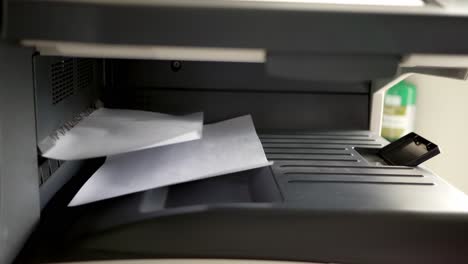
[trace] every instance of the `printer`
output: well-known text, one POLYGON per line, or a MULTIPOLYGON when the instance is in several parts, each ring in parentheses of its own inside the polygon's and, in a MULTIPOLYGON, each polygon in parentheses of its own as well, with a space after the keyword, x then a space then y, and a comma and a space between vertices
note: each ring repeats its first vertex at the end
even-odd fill
POLYGON ((462 1, 416 0, 402 1, 258 0, 2 0, 0 6, 1 35, 0 46, 0 263, 45 263, 147 259, 236 259, 294 261, 327 263, 468 263, 468 197, 423 166, 395 166, 380 160, 376 152, 389 143, 380 136, 384 91, 414 73, 424 73, 462 79, 466 77, 465 59, 468 54, 468 7, 462 1), (79 189, 104 162, 104 158, 66 161, 43 158, 37 144, 97 101, 109 108, 145 110, 179 115, 203 110, 206 124, 250 114, 268 159, 275 164, 267 167, 149 190, 76 207, 67 206, 79 189))

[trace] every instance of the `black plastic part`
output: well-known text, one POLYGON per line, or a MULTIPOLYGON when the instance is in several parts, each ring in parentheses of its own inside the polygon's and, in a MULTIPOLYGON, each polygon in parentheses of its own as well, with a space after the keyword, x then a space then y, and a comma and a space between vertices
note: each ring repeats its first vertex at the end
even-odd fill
MULTIPOLYGON (((276 67, 293 72, 293 69, 286 69, 285 64, 280 62, 276 66, 277 60, 268 60, 273 64, 251 63, 209 62, 195 61, 176 61, 172 62, 159 60, 106 60, 106 66, 114 69, 114 81, 120 86, 126 86, 130 89, 145 87, 154 89, 159 88, 182 88, 191 90, 196 89, 203 89, 239 91, 255 91, 276 92, 280 91, 297 92, 364 94, 369 94, 369 81, 349 81, 351 76, 347 75, 350 65, 344 66, 337 65, 344 62, 337 59, 327 68, 330 72, 321 69, 320 73, 327 76, 323 78, 309 69, 303 69, 302 74, 314 74, 313 79, 329 79, 333 76, 333 80, 323 81, 293 80, 268 74, 268 67, 276 67), (337 76, 337 71, 345 77, 337 76)), ((314 69, 317 70, 325 59, 321 60, 317 59, 314 69)), ((366 79, 370 76, 376 76, 372 75, 362 75, 360 79, 366 79)), ((328 62, 332 63, 330 56, 324 56, 328 62)), ((361 64, 363 72, 370 69, 361 64)), ((356 60, 356 58, 348 56, 349 60, 356 60)), ((311 65, 305 64, 303 68, 307 68, 311 65)), ((390 65, 392 58, 388 58, 390 65)), ((371 66, 375 65, 368 61, 371 66)))
POLYGON ((39 219, 40 209, 38 199, 39 194, 36 152, 34 96, 32 69, 32 58, 33 50, 15 46, 0 41, 0 231, 0 263, 9 263, 18 252, 39 219))
POLYGON ((4 17, 4 8, 5 10, 4 6, 5 2, 6 1, 0 0, 0 38, 2 38, 3 34, 3 29, 4 21, 3 23, 4 17))
POLYGON ((379 78, 392 77, 396 72, 400 58, 397 56, 383 56, 343 55, 326 55, 296 54, 292 54, 281 52, 270 52, 267 58, 266 69, 267 73, 271 75, 288 79, 330 81, 349 81, 354 82, 379 78))
POLYGON ((179 114, 184 114, 199 111, 204 111, 204 121, 208 124, 247 114, 252 115, 257 130, 292 130, 296 131, 325 130, 366 130, 369 126, 369 82, 317 82, 280 79, 267 75, 263 64, 249 63, 201 62, 182 61, 182 68, 177 72, 173 72, 170 61, 130 60, 106 60, 106 65, 115 83, 106 87, 103 100, 106 107, 143 110, 179 114))
POLYGON ((379 151, 379 155, 390 165, 410 166, 416 166, 432 158, 440 153, 438 146, 428 140, 413 132, 411 132, 398 140, 386 146, 379 151))

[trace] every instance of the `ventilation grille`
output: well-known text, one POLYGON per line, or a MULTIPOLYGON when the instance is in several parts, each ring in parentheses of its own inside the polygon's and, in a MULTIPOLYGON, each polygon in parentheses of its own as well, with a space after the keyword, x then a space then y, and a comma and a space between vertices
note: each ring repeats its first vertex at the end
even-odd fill
POLYGON ((51 76, 52 98, 52 103, 55 105, 62 101, 68 97, 74 94, 73 75, 73 59, 66 59, 56 62, 51 65, 51 76))
POLYGON ((84 89, 88 87, 92 84, 93 80, 93 60, 91 59, 78 59, 77 62, 77 88, 80 89, 84 89))
POLYGON ((48 159, 40 157, 40 164, 38 168, 39 184, 41 185, 45 183, 65 162, 66 161, 63 161, 48 159))
POLYGON ((94 59, 75 59, 71 58, 69 59, 64 59, 53 63, 50 67, 50 77, 52 101, 53 105, 58 104, 79 91, 90 88, 94 81, 94 59))

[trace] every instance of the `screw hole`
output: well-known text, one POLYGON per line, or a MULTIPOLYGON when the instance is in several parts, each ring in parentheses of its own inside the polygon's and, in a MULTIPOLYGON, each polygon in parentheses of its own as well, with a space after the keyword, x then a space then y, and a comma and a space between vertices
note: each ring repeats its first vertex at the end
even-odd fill
POLYGON ((180 61, 172 61, 171 64, 171 68, 173 72, 177 72, 181 69, 182 65, 180 61))

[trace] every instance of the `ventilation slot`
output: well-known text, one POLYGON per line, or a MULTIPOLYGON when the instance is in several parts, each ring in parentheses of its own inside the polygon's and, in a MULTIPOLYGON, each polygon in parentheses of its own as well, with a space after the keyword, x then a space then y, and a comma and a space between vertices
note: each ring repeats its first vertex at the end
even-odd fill
POLYGON ((380 142, 366 132, 350 134, 327 133, 291 134, 277 134, 259 135, 268 159, 275 162, 272 168, 273 172, 283 191, 293 187, 292 195, 304 196, 304 193, 296 192, 297 188, 310 189, 312 185, 322 185, 334 192, 338 189, 332 188, 342 188, 344 183, 349 186, 376 185, 388 186, 397 185, 420 186, 431 186, 435 184, 415 168, 400 166, 377 166, 367 162, 354 148, 358 146, 381 146, 380 142))
POLYGON ((295 146, 291 144, 293 144, 305 146, 326 145, 339 145, 344 146, 348 145, 364 147, 377 147, 382 145, 380 144, 367 143, 347 142, 341 142, 321 141, 317 141, 313 142, 307 141, 291 141, 281 140, 283 141, 275 140, 262 140, 262 144, 263 143, 268 147, 272 147, 276 146, 280 147, 284 147, 285 144, 289 144, 293 146, 295 146))
POLYGON ((38 169, 39 183, 41 185, 47 181, 65 162, 66 161, 61 161, 57 160, 47 159, 40 157, 39 163, 40 162, 38 169))
POLYGON ((327 137, 319 136, 321 137, 316 136, 312 137, 312 136, 307 137, 301 136, 302 137, 296 136, 292 137, 284 136, 275 136, 277 137, 271 136, 264 136, 263 135, 262 140, 272 140, 276 141, 293 142, 297 142, 302 140, 306 142, 308 141, 306 140, 322 140, 343 141, 358 141, 369 142, 373 142, 376 140, 369 138, 363 138, 355 137, 357 138, 351 137, 327 137))
POLYGON ((281 168, 301 168, 305 169, 307 168, 328 169, 332 169, 336 168, 345 169, 369 169, 388 170, 414 170, 416 169, 412 167, 394 166, 356 166, 336 165, 332 166, 326 165, 320 165, 298 164, 284 164, 279 166, 281 168))
POLYGON ((431 210, 435 207, 446 208, 446 203, 437 204, 439 200, 433 198, 433 194, 440 191, 443 196, 447 191, 437 181, 435 177, 421 167, 389 166, 379 162, 375 162, 378 148, 387 143, 368 131, 351 131, 349 132, 336 132, 328 133, 324 132, 300 133, 259 134, 266 155, 269 160, 274 162, 270 168, 284 202, 296 205, 300 208, 308 208, 322 210, 336 209, 353 211, 362 209, 391 210, 431 210), (369 148, 355 148, 364 145, 369 148))
POLYGON ((52 102, 54 105, 64 100, 68 97, 74 94, 73 79, 73 59, 66 59, 55 63, 51 65, 51 76, 52 98, 52 102))
POLYGON ((77 88, 79 89, 83 89, 87 88, 92 84, 93 80, 93 60, 91 59, 78 59, 77 62, 77 88))
POLYGON ((430 186, 434 185, 433 183, 429 182, 408 182, 390 181, 386 182, 378 181, 357 181, 335 180, 290 180, 289 183, 296 184, 305 184, 309 183, 314 184, 364 184, 385 185, 401 185, 426 186, 430 186))
POLYGON ((296 176, 296 175, 303 176, 307 176, 311 177, 318 176, 328 176, 326 175, 335 176, 339 176, 350 177, 354 176, 363 177, 423 177, 423 175, 419 174, 392 174, 376 173, 354 172, 349 172, 351 173, 345 172, 285 172, 287 173, 283 173, 283 175, 287 175, 296 176))

